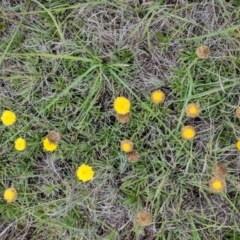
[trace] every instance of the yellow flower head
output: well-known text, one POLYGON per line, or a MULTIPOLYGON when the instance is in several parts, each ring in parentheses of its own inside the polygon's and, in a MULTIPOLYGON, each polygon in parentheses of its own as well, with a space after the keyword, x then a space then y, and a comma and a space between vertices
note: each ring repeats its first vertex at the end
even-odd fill
POLYGON ((8 188, 4 191, 4 199, 8 202, 10 203, 15 201, 17 198, 17 194, 16 190, 12 187, 8 188))
POLYGON ((212 172, 215 177, 217 177, 221 178, 225 176, 227 172, 227 169, 225 165, 221 163, 218 163, 214 165, 212 171, 212 172))
POLYGON ((93 179, 94 173, 94 172, 91 166, 84 164, 83 164, 79 166, 76 173, 79 180, 83 181, 84 182, 88 181, 92 179, 93 179))
POLYGON ((199 116, 200 112, 200 107, 199 105, 194 103, 191 103, 187 105, 185 111, 186 111, 186 115, 189 117, 194 118, 199 116))
POLYGON ((2 123, 6 126, 10 126, 13 125, 16 121, 17 118, 15 113, 11 111, 7 110, 6 110, 2 113, 1 118, 2 123))
POLYGON ((114 102, 114 109, 118 114, 122 114, 122 115, 126 114, 130 112, 131 104, 130 100, 126 98, 121 96, 122 97, 117 97, 114 102))
POLYGON ((236 144, 237 149, 240 150, 240 140, 238 140, 236 144))
POLYGON ((155 90, 157 91, 152 92, 151 96, 152 102, 156 104, 163 103, 165 99, 165 94, 164 92, 160 90, 155 90))
POLYGON ((52 152, 56 150, 58 145, 53 143, 49 141, 48 137, 45 137, 43 140, 43 147, 45 151, 47 151, 52 152))
POLYGON ((121 140, 120 147, 123 152, 128 153, 132 151, 133 149, 133 143, 129 140, 123 140, 122 142, 121 140))
POLYGON ((181 134, 184 139, 189 140, 193 139, 195 137, 196 133, 196 131, 194 127, 189 125, 188 126, 184 126, 181 131, 181 134))
POLYGON ((27 145, 26 140, 20 137, 16 139, 15 142, 15 148, 17 151, 21 151, 25 150, 27 145))
POLYGON ((209 58, 210 52, 210 51, 209 47, 205 46, 199 46, 196 50, 196 54, 199 59, 205 59, 209 58))
POLYGON ((220 192, 224 191, 224 190, 226 186, 226 181, 222 178, 217 177, 213 177, 209 182, 209 186, 213 192, 219 193, 220 192))
POLYGON ((152 221, 152 216, 148 211, 142 210, 143 211, 139 211, 137 214, 137 221, 139 225, 145 227, 143 226, 147 226, 151 225, 152 221))

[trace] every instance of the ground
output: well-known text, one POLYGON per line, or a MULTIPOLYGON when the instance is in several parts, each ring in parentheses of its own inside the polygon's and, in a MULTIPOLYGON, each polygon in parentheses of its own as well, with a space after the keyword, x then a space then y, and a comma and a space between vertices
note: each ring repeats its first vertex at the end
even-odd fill
POLYGON ((240 239, 240 179, 240 155, 235 143, 240 137, 240 120, 234 115, 240 103, 239 91, 240 87, 240 1, 212 0, 138 0, 0 0, 0 7, 0 111, 11 110, 17 115, 17 122, 11 126, 0 125, 0 150, 1 192, 0 239, 53 240, 92 240, 96 239, 111 240, 161 240, 240 239), (209 187, 213 166, 217 163, 222 163, 227 167, 226 188, 222 193, 214 193, 209 187), (118 96, 126 96, 131 102, 131 120, 123 125, 116 120, 113 102, 118 96), (57 150, 52 152, 43 151, 42 141, 52 129, 59 132, 61 137, 57 150), (131 140, 140 157, 136 163, 128 162, 126 154, 121 151, 120 142, 125 139, 131 140), (82 163, 93 167, 95 174, 91 181, 83 182, 76 177, 76 170, 82 163), (145 227, 139 226, 135 216, 143 209, 152 214, 152 223, 145 227), (186 117, 185 110, 188 103, 199 103, 201 110, 200 117, 192 118, 186 117), (195 138, 189 141, 182 138, 181 127, 192 124, 196 130, 195 138), (16 202, 7 203, 2 196, 7 187, 14 187, 18 194, 16 202), (151 100, 151 92, 159 89, 167 96, 162 104, 154 104, 151 100), (206 59, 199 59, 196 55, 196 50, 201 45, 209 46, 210 56, 206 59), (21 152, 14 150, 14 142, 19 136, 27 140, 27 148, 21 152))

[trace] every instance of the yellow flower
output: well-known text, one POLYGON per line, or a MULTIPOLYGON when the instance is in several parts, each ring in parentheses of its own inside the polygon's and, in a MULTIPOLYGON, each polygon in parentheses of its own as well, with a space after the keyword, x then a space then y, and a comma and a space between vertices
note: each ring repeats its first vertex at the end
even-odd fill
POLYGON ((199 116, 200 112, 200 107, 199 105, 194 103, 191 103, 187 105, 185 111, 186 111, 186 115, 189 117, 194 118, 199 116))
POLYGON ((163 102, 165 99, 165 94, 164 92, 160 90, 155 90, 157 91, 152 92, 151 96, 152 102, 156 104, 163 103, 163 102))
POLYGON ((16 121, 17 118, 15 113, 11 111, 7 110, 6 110, 2 113, 1 118, 2 123, 6 126, 10 126, 13 125, 16 121))
POLYGON ((126 99, 128 98, 122 97, 117 97, 114 102, 114 107, 115 111, 119 114, 123 114, 123 115, 128 113, 130 112, 131 104, 130 100, 126 99))
POLYGON ((27 145, 26 140, 20 137, 21 138, 17 138, 15 141, 15 148, 17 151, 21 151, 25 150, 27 145))
POLYGON ((226 186, 226 181, 222 178, 217 177, 213 177, 209 182, 209 186, 211 189, 213 191, 217 193, 224 191, 224 190, 226 186))
POLYGON ((84 164, 83 164, 79 166, 76 173, 79 180, 82 180, 84 182, 88 181, 92 179, 93 179, 94 173, 94 172, 91 166, 84 164))
POLYGON ((139 225, 145 227, 143 226, 147 226, 151 225, 152 221, 152 216, 148 211, 142 210, 143 211, 139 211, 137 214, 137 221, 139 225))
POLYGON ((123 152, 128 153, 132 151, 133 149, 133 143, 129 140, 123 140, 122 142, 121 140, 120 147, 123 152))
POLYGON ((4 191, 4 199, 8 202, 10 203, 15 201, 17 198, 17 194, 16 190, 12 187, 8 188, 4 191))
POLYGON ((210 51, 209 47, 205 46, 199 46, 196 50, 196 54, 199 59, 205 59, 209 58, 210 52, 210 51))
POLYGON ((43 144, 44 150, 51 152, 52 152, 57 149, 57 147, 58 145, 53 143, 49 141, 48 137, 47 137, 43 139, 43 144))
POLYGON ((196 133, 196 131, 194 127, 189 125, 188 126, 184 126, 181 131, 181 134, 184 139, 189 140, 193 139, 195 137, 196 133))
POLYGON ((237 149, 240 150, 240 140, 238 140, 236 144, 237 149))

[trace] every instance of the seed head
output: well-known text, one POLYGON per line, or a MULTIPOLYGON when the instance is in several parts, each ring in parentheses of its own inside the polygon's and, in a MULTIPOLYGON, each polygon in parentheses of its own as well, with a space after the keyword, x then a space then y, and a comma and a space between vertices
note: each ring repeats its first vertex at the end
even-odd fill
POLYGON ((58 144, 61 138, 60 134, 57 132, 53 130, 53 131, 50 132, 47 136, 47 137, 51 143, 56 144, 58 144))
POLYGON ((237 118, 240 119, 240 107, 237 107, 236 112, 235 113, 237 118))
POLYGON ((138 152, 134 150, 128 153, 127 154, 127 159, 128 161, 133 163, 137 162, 140 156, 138 152))
POLYGON ((116 118, 118 121, 118 122, 122 123, 126 123, 130 121, 131 117, 131 113, 130 112, 126 114, 120 114, 116 113, 116 118))
POLYGON ((205 59, 209 58, 210 52, 210 51, 209 47, 205 46, 199 46, 196 50, 196 54, 199 59, 205 59))
POLYGON ((212 169, 212 172, 215 178, 216 177, 223 178, 226 174, 227 173, 227 169, 225 165, 221 163, 218 163, 214 165, 212 169))
POLYGON ((140 226, 149 226, 152 222, 152 216, 148 211, 142 210, 143 211, 139 211, 137 214, 137 221, 140 226))

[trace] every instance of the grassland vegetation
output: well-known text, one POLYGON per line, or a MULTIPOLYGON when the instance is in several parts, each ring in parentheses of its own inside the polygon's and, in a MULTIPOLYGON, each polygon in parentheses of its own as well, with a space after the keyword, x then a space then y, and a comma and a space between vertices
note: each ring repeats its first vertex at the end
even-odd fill
POLYGON ((240 180, 240 148, 236 144, 240 138, 240 120, 237 114, 240 104, 240 5, 238 1, 212 0, 189 1, 185 0, 37 0, 1 0, 0 5, 0 106, 1 114, 8 109, 16 115, 16 120, 10 127, 0 123, 0 155, 1 191, 0 239, 62 240, 92 240, 96 239, 111 240, 162 240, 239 239, 240 225, 240 180), (131 110, 116 115, 113 102, 122 95, 131 102, 131 110), (195 136, 190 140, 184 140, 180 132, 184 126, 191 126, 195 136), (131 154, 122 152, 120 146, 122 140, 127 140, 134 144, 131 154), (53 131, 61 136, 57 143, 47 142, 46 137, 53 131), (89 171, 83 179, 81 170, 76 176, 76 170, 82 165, 89 171), (43 145, 44 138, 46 146, 54 145, 53 151, 47 152, 43 145), (195 105, 189 116, 185 115, 190 103, 195 105), (155 95, 155 104, 152 100, 154 91, 160 91, 160 95, 155 95), (219 166, 227 170, 219 176, 219 166))

